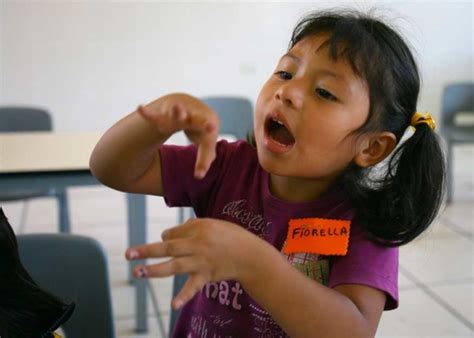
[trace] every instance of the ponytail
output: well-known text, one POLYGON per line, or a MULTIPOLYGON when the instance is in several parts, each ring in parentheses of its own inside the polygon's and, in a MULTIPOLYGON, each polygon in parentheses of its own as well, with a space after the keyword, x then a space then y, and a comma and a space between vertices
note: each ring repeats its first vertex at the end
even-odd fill
POLYGON ((438 137, 427 123, 421 123, 416 126, 416 130, 413 135, 395 150, 388 163, 386 172, 382 178, 369 180, 358 170, 350 170, 345 180, 346 186, 358 211, 357 218, 375 241, 388 246, 398 246, 408 243, 422 233, 432 222, 436 216, 441 204, 444 193, 445 175, 445 162, 438 137))

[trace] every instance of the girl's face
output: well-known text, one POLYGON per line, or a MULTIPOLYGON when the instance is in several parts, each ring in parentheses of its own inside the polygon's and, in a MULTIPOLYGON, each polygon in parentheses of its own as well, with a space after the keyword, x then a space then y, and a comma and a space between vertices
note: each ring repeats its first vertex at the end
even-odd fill
POLYGON ((287 177, 316 179, 331 184, 351 162, 359 150, 362 139, 351 133, 363 125, 368 118, 369 106, 369 94, 367 84, 354 74, 350 66, 342 57, 336 62, 330 58, 328 48, 324 43, 329 39, 327 35, 320 34, 303 38, 286 54, 279 61, 275 71, 262 88, 256 104, 255 125, 255 136, 259 160, 264 169, 274 175, 287 177))

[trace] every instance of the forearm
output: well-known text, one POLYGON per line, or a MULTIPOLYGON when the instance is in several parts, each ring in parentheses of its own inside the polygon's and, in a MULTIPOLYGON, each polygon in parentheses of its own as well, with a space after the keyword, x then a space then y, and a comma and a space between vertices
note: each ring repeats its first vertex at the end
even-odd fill
POLYGON ((160 134, 156 127, 146 121, 139 113, 135 111, 119 121, 104 134, 94 149, 90 159, 90 167, 93 174, 100 181, 106 185, 119 190, 131 190, 127 188, 136 180, 144 174, 147 170, 157 159, 159 146, 165 142, 170 135, 164 135, 160 134))
MULTIPOLYGON (((252 258, 252 266, 240 281, 245 290, 253 297, 292 338, 305 338, 314 336, 320 338, 349 337, 373 337, 375 333, 355 304, 346 296, 334 290, 324 286, 307 277, 290 265, 286 259, 274 248, 268 245, 257 255, 258 259, 252 258)), ((256 257, 255 252, 251 256, 256 257)))

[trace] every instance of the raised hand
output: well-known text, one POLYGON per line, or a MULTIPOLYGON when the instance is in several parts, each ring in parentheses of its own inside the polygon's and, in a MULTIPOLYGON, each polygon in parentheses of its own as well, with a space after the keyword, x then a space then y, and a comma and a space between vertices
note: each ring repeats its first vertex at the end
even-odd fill
POLYGON ((217 114, 208 106, 200 100, 187 94, 176 93, 164 96, 152 102, 145 106, 139 106, 137 110, 139 114, 156 127, 161 134, 170 135, 178 131, 183 130, 190 141, 198 146, 198 151, 195 169, 195 177, 200 178, 204 177, 208 170, 216 155, 215 150, 219 126, 219 120, 217 114))

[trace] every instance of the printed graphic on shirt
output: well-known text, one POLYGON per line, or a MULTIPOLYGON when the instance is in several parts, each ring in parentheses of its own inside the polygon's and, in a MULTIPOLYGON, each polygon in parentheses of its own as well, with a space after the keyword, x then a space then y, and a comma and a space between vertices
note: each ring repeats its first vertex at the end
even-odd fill
POLYGON ((323 257, 319 255, 310 253, 295 253, 293 254, 285 255, 292 266, 293 266, 310 278, 326 286, 330 285, 329 284, 329 259, 323 259, 323 257))
POLYGON ((208 317, 210 318, 205 318, 199 315, 193 315, 191 319, 191 328, 192 332, 187 335, 187 338, 239 338, 228 335, 215 334, 215 330, 221 329, 233 321, 233 319, 224 318, 219 315, 212 315, 208 317))
POLYGON ((261 238, 266 238, 268 234, 268 229, 272 222, 267 222, 263 216, 263 215, 256 213, 253 208, 247 200, 242 199, 240 200, 232 201, 225 205, 222 211, 222 215, 226 215, 238 223, 242 225, 247 229, 254 233, 261 238))
POLYGON ((217 300, 222 306, 231 307, 236 310, 241 310, 242 308, 239 297, 243 294, 243 290, 241 287, 240 283, 231 281, 222 281, 218 283, 216 282, 211 283, 207 283, 201 291, 207 299, 217 300), (233 287, 229 285, 234 284, 233 287))
POLYGON ((290 338, 279 326, 269 315, 269 314, 258 306, 250 303, 250 307, 254 321, 255 326, 254 327, 254 331, 256 331, 258 335, 257 338, 270 338, 268 337, 277 338, 290 338))

